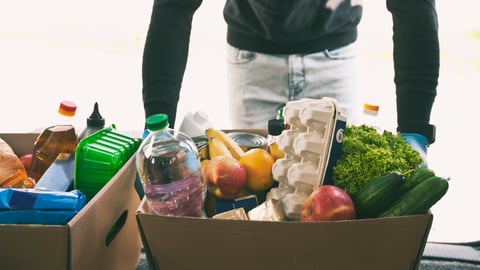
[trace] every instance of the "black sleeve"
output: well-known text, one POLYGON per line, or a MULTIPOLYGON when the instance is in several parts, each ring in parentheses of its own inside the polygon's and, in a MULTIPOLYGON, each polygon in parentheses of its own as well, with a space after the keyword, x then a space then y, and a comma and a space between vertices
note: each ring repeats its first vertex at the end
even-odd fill
POLYGON ((393 20, 394 63, 397 104, 397 131, 417 133, 424 135, 433 143, 435 139, 435 126, 430 124, 430 116, 433 104, 435 99, 439 73, 439 48, 437 15, 435 5, 435 0, 387 0, 387 8, 391 12, 393 20))
POLYGON ((142 71, 142 75, 143 87, 142 92, 145 117, 159 113, 164 113, 168 115, 170 127, 174 127, 177 106, 182 82, 187 60, 192 20, 194 12, 201 4, 202 0, 155 0, 154 3, 150 22, 143 54, 142 71))

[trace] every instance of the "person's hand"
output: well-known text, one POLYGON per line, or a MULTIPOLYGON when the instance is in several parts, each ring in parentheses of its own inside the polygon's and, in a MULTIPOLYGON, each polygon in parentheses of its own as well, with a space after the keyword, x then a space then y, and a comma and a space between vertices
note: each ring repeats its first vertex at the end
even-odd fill
POLYGON ((410 146, 419 153, 423 161, 422 167, 428 167, 427 160, 427 149, 429 144, 428 139, 424 136, 420 134, 414 133, 400 133, 400 136, 403 137, 410 146))

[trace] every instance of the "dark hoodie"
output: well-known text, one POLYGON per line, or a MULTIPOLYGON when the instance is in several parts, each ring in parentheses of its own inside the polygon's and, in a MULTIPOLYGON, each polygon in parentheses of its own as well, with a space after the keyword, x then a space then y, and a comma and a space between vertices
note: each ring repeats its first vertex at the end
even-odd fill
MULTIPOLYGON (((355 41, 357 37, 357 27, 362 15, 362 5, 360 0, 226 0, 223 15, 228 26, 227 41, 230 45, 242 49, 271 54, 304 54, 316 52, 326 49, 333 49, 347 45, 355 41)), ((424 134, 433 143, 435 136, 435 127, 429 123, 431 111, 436 94, 439 66, 438 27, 434 0, 387 0, 387 7, 393 18, 394 63, 397 100, 397 113, 398 131, 424 134)), ((169 116, 171 128, 174 125, 179 94, 186 65, 193 13, 201 4, 202 0, 155 0, 143 56, 143 100, 146 117, 156 113, 165 113, 169 116)))

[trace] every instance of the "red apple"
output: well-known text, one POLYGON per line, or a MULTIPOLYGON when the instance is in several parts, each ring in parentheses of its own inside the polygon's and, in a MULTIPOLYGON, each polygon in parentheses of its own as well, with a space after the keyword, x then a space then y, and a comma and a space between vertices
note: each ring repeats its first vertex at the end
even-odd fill
POLYGON ((347 220, 356 219, 355 210, 353 202, 350 196, 342 189, 333 185, 323 185, 312 192, 302 205, 301 216, 301 221, 324 221, 347 220))
POLYGON ((203 170, 205 180, 206 180, 209 186, 209 190, 212 190, 214 195, 218 198, 225 199, 232 198, 239 194, 245 187, 247 180, 247 176, 246 171, 237 159, 227 156, 217 156, 208 161, 203 170))
POLYGON ((26 171, 28 172, 29 169, 31 165, 32 161, 33 154, 32 156, 32 154, 25 154, 19 157, 19 158, 23 165, 26 171))

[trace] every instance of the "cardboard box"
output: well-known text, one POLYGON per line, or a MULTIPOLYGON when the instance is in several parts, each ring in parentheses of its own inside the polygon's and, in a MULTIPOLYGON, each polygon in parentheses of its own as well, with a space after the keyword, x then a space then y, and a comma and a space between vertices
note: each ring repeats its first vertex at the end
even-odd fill
MULTIPOLYGON (((243 269, 256 270, 273 269, 277 270, 308 269, 344 269, 395 270, 418 269, 433 220, 433 214, 407 216, 377 219, 325 222, 282 221, 278 222, 190 218, 186 217, 167 217, 151 214, 147 203, 144 199, 137 210, 137 220, 146 255, 150 268, 166 270, 173 269, 243 269)), ((246 130, 259 134, 266 135, 265 130, 246 130)))
POLYGON ((150 214, 147 203, 143 200, 137 212, 137 219, 148 262, 151 269, 167 270, 172 269, 243 269, 256 270, 273 269, 277 270, 308 269, 366 269, 393 270, 418 269, 433 219, 432 214, 397 217, 390 218, 327 222, 302 222, 296 221, 274 222, 208 219, 181 217, 167 217, 150 214))
MULTIPOLYGON (((135 190, 134 185, 136 169, 133 156, 103 188, 67 225, 61 226, 29 225, 10 225, 0 224, 0 238, 3 242, 0 252, 0 269, 70 269, 74 270, 95 269, 126 269, 131 270, 136 268, 141 254, 142 245, 135 217, 135 213, 141 200, 135 190)), ((38 134, 32 133, 23 134, 0 134, 0 135, 14 150, 18 156, 31 152, 33 142, 38 134)))

